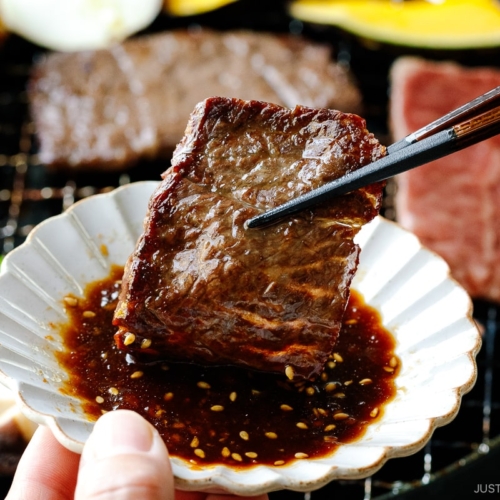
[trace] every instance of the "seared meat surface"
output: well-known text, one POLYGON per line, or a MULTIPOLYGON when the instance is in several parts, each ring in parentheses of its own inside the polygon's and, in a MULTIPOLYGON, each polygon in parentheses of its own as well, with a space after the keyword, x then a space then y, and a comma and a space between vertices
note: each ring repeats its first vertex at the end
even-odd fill
POLYGON ((356 113, 360 105, 360 94, 346 69, 332 61, 330 48, 297 37, 239 31, 220 33, 208 30, 169 32, 134 38, 105 50, 70 53, 50 53, 35 65, 29 88, 30 105, 40 147, 39 155, 44 164, 65 168, 124 169, 145 158, 170 157, 176 145, 182 138, 190 113, 198 102, 213 95, 263 100, 291 107, 299 104, 315 107, 330 107, 356 113))
POLYGON ((162 182, 150 200, 144 232, 126 266, 121 295, 114 321, 119 330, 115 337, 118 344, 138 354, 205 363, 242 365, 261 370, 284 372, 289 365, 297 376, 307 378, 319 373, 335 345, 349 295, 349 287, 357 266, 359 250, 353 239, 363 225, 378 214, 383 189, 380 184, 361 189, 264 229, 244 229, 244 222, 253 216, 356 169, 382 156, 384 149, 366 129, 364 120, 355 115, 298 106, 292 110, 264 102, 222 98, 210 98, 199 104, 193 112, 184 137, 176 149, 171 168, 164 173, 162 182))

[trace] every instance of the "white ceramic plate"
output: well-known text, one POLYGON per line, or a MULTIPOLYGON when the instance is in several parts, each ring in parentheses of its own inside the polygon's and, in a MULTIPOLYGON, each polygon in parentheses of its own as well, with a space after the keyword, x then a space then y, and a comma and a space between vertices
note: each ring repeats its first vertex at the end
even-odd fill
MULTIPOLYGON (((360 265, 353 285, 382 315, 383 323, 397 338, 396 353, 403 364, 397 379, 397 395, 386 407, 382 418, 370 426, 362 438, 321 459, 304 459, 282 467, 259 466, 244 470, 235 470, 225 466, 212 466, 194 469, 186 462, 173 458, 173 467, 178 487, 188 490, 225 491, 241 495, 253 495, 286 488, 298 491, 310 491, 338 478, 359 478, 372 474, 389 458, 408 455, 420 449, 430 437, 434 429, 452 420, 458 411, 462 395, 471 389, 476 377, 475 357, 480 347, 480 336, 471 316, 471 302, 466 292, 450 278, 448 267, 442 259, 422 247, 417 238, 397 225, 379 217, 360 231, 359 242, 363 249, 360 265)), ((67 376, 56 361, 54 352, 63 348, 57 332, 51 325, 67 321, 62 304, 63 297, 69 293, 82 297, 85 284, 106 277, 112 264, 124 264, 142 230, 142 223, 148 200, 158 182, 140 182, 80 201, 63 214, 43 222, 29 236, 26 242, 5 257, 0 274, 0 380, 14 391, 24 414, 36 422, 50 426, 58 440, 69 449, 79 453, 93 426, 87 419, 78 400, 61 394, 59 390, 67 376)))

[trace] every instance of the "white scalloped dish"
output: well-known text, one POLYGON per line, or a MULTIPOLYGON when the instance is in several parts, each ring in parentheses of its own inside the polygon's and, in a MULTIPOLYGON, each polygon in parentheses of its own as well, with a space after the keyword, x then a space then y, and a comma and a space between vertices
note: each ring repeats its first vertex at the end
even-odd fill
MULTIPOLYGON (((361 261, 353 286, 369 304, 379 310, 384 325, 396 338, 396 353, 402 364, 396 380, 397 394, 385 407, 382 417, 369 426, 361 438, 322 458, 299 460, 282 467, 260 466, 244 469, 233 469, 227 466, 194 467, 182 460, 173 458, 173 468, 178 486, 186 490, 223 491, 243 495, 253 495, 285 488, 298 491, 310 491, 338 478, 359 478, 372 474, 390 458, 409 455, 420 449, 431 436, 434 429, 451 421, 458 411, 462 395, 470 390, 476 379, 475 357, 481 345, 480 335, 471 317, 471 303, 467 293, 450 278, 448 268, 442 259, 422 247, 417 238, 393 223, 379 217, 361 231, 358 240, 362 248, 361 261)), ((60 390, 67 376, 55 358, 55 351, 62 349, 62 341, 53 325, 68 321, 61 301, 67 294, 82 296, 86 284, 107 277, 113 264, 124 265, 140 234, 148 200, 157 182, 140 182, 80 201, 66 212, 39 225, 29 236, 27 241, 4 259, 0 275, 0 380, 14 391, 25 415, 36 422, 50 426, 58 440, 69 449, 79 453, 94 424, 85 416, 80 401, 62 394, 60 390)))

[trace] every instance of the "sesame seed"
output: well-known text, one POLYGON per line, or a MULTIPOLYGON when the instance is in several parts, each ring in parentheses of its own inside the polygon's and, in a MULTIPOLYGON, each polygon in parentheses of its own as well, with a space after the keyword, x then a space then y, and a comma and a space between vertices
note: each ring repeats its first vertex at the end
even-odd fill
POLYGON ((354 382, 351 380, 347 380, 349 381, 344 382, 344 386, 348 386, 352 384, 354 382))
POLYGON ((240 437, 244 440, 249 440, 249 436, 248 432, 244 431, 241 431, 239 434, 240 437))
POLYGON ((374 418, 378 415, 379 411, 379 410, 377 407, 375 408, 370 412, 370 415, 373 419, 374 418))
POLYGON ((63 300, 67 306, 74 307, 78 305, 78 299, 74 297, 69 296, 65 296, 63 300))
POLYGON ((210 409, 215 412, 220 412, 224 410, 224 407, 221 405, 213 405, 210 409))
POLYGON ((156 417, 160 417, 165 413, 167 412, 163 409, 160 409, 156 411, 155 415, 156 417))
POLYGON ((265 435, 267 438, 272 439, 276 439, 278 437, 276 433, 272 432, 266 432, 265 435))
POLYGON ((306 390, 306 394, 310 396, 313 396, 314 395, 316 391, 315 391, 314 387, 308 387, 306 390))
POLYGON ((333 418, 336 420, 344 420, 350 417, 349 416, 349 415, 345 413, 341 412, 333 415, 333 418))
POLYGON ((287 365, 285 369, 285 374, 289 380, 293 380, 294 376, 294 372, 293 368, 289 365, 287 365))
POLYGON ((229 399, 234 402, 237 398, 237 393, 235 392, 231 392, 229 396, 229 399))
POLYGON ((116 396, 117 394, 118 396, 119 392, 117 388, 115 387, 110 387, 108 390, 109 393, 116 396))
POLYGON ((327 364, 328 368, 332 369, 335 368, 336 365, 334 361, 329 361, 327 364))
POLYGON ((124 345, 130 345, 135 342, 136 338, 136 336, 132 333, 127 333, 124 338, 124 342, 123 340, 124 345))
POLYGON ((328 374, 326 372, 322 372, 321 375, 321 379, 324 383, 325 382, 328 380, 328 374))
POLYGON ((343 360, 342 356, 338 353, 335 353, 334 352, 333 357, 336 362, 343 362, 343 360))
POLYGON ((135 371, 135 372, 131 374, 130 378, 135 379, 141 378, 144 374, 142 371, 135 371))
POLYGON ((224 447, 221 452, 222 456, 227 458, 228 457, 229 457, 231 453, 230 454, 230 450, 226 447, 224 447))
POLYGON ((104 402, 104 398, 101 396, 97 396, 95 399, 95 400, 98 404, 102 404, 104 402))
POLYGON ((251 390, 252 395, 258 395, 262 392, 261 391, 254 389, 251 390))
POLYGON ((333 397, 338 398, 345 398, 345 393, 340 392, 333 394, 333 397))
POLYGON ((295 424, 297 425, 296 426, 301 429, 308 429, 307 423, 306 425, 304 422, 299 422, 295 424))
POLYGON ((336 425, 334 424, 330 424, 328 425, 324 428, 325 433, 326 432, 329 432, 335 429, 336 427, 336 425))
POLYGON ((293 409, 292 407, 286 404, 282 404, 280 407, 281 410, 286 411, 292 411, 293 409))
POLYGON ((285 461, 283 460, 278 460, 274 462, 275 467, 276 466, 279 466, 285 464, 285 461))
POLYGON ((96 316, 96 313, 88 310, 83 312, 83 317, 88 318, 92 318, 96 316))
POLYGON ((389 362, 389 366, 395 368, 398 364, 397 358, 393 356, 390 360, 389 362))
POLYGON ((107 410, 101 409, 101 414, 103 415, 107 413, 109 411, 107 410))
POLYGON ((352 325, 357 323, 359 321, 355 319, 350 319, 346 321, 344 321, 345 326, 346 325, 352 325))
POLYGON ((173 399, 174 395, 172 392, 167 392, 169 393, 165 393, 164 398, 162 398, 166 401, 169 401, 173 399))
POLYGON ((196 455, 201 458, 205 458, 205 453, 202 449, 198 448, 197 447, 194 451, 195 455, 196 455))
POLYGON ((325 391, 327 392, 331 392, 337 388, 337 383, 333 382, 330 382, 325 385, 325 391))
POLYGON ((143 339, 141 343, 141 349, 146 349, 150 347, 152 343, 151 339, 143 339))
POLYGON ((107 359, 108 355, 108 353, 107 352, 103 352, 102 354, 101 352, 101 358, 105 360, 107 359))
POLYGON ((386 372, 390 373, 394 372, 394 368, 393 368, 389 366, 384 366, 383 368, 386 372))
POLYGON ((372 383, 373 382, 372 379, 368 378, 365 378, 359 381, 360 386, 361 385, 367 385, 372 383))
POLYGON ((327 411, 326 410, 322 408, 318 408, 318 412, 322 415, 325 416, 327 415, 327 411))
POLYGON ((199 381, 197 384, 198 387, 204 389, 209 389, 212 387, 207 382, 203 381, 199 381))
POLYGON ((196 436, 194 436, 190 444, 191 447, 193 448, 197 448, 199 445, 199 438, 196 436))
POLYGON ((236 453, 232 453, 231 456, 234 460, 241 462, 243 460, 240 454, 236 453))
POLYGON ((295 458, 300 459, 308 458, 308 454, 300 452, 295 453, 295 458))
POLYGON ((257 458, 258 454, 254 452, 246 452, 245 455, 246 456, 250 458, 257 458))

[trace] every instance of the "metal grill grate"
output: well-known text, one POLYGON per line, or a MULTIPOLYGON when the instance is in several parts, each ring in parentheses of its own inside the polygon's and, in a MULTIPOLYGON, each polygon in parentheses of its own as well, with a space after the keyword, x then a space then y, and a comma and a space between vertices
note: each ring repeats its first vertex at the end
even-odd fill
MULTIPOLYGON (((390 461, 375 475, 365 480, 334 482, 318 491, 305 495, 305 500, 321 500, 325 498, 385 499, 396 495, 402 498, 442 498, 443 492, 445 497, 470 498, 479 483, 494 483, 494 475, 487 476, 500 451, 500 396, 499 392, 500 362, 494 358, 499 346, 498 331, 500 324, 499 307, 478 301, 475 305, 476 318, 484 330, 483 348, 478 357, 479 374, 478 381, 471 393, 464 397, 458 417, 449 425, 436 431, 431 441, 418 453, 410 457, 390 461), (451 492, 460 484, 460 491, 451 492)), ((78 200, 136 180, 157 179, 166 165, 153 163, 139 166, 126 173, 71 173, 51 172, 38 161, 32 125, 29 121, 25 88, 32 59, 36 54, 34 46, 13 37, 1 51, 0 68, 0 253, 5 254, 23 242, 33 227, 44 219, 60 213, 78 200)), ((271 495, 274 500, 304 498, 304 494, 288 492, 276 492, 271 495)), ((387 190, 385 216, 392 217, 391 197, 393 185, 387 190)), ((0 445, 0 455, 4 452, 0 445)))

